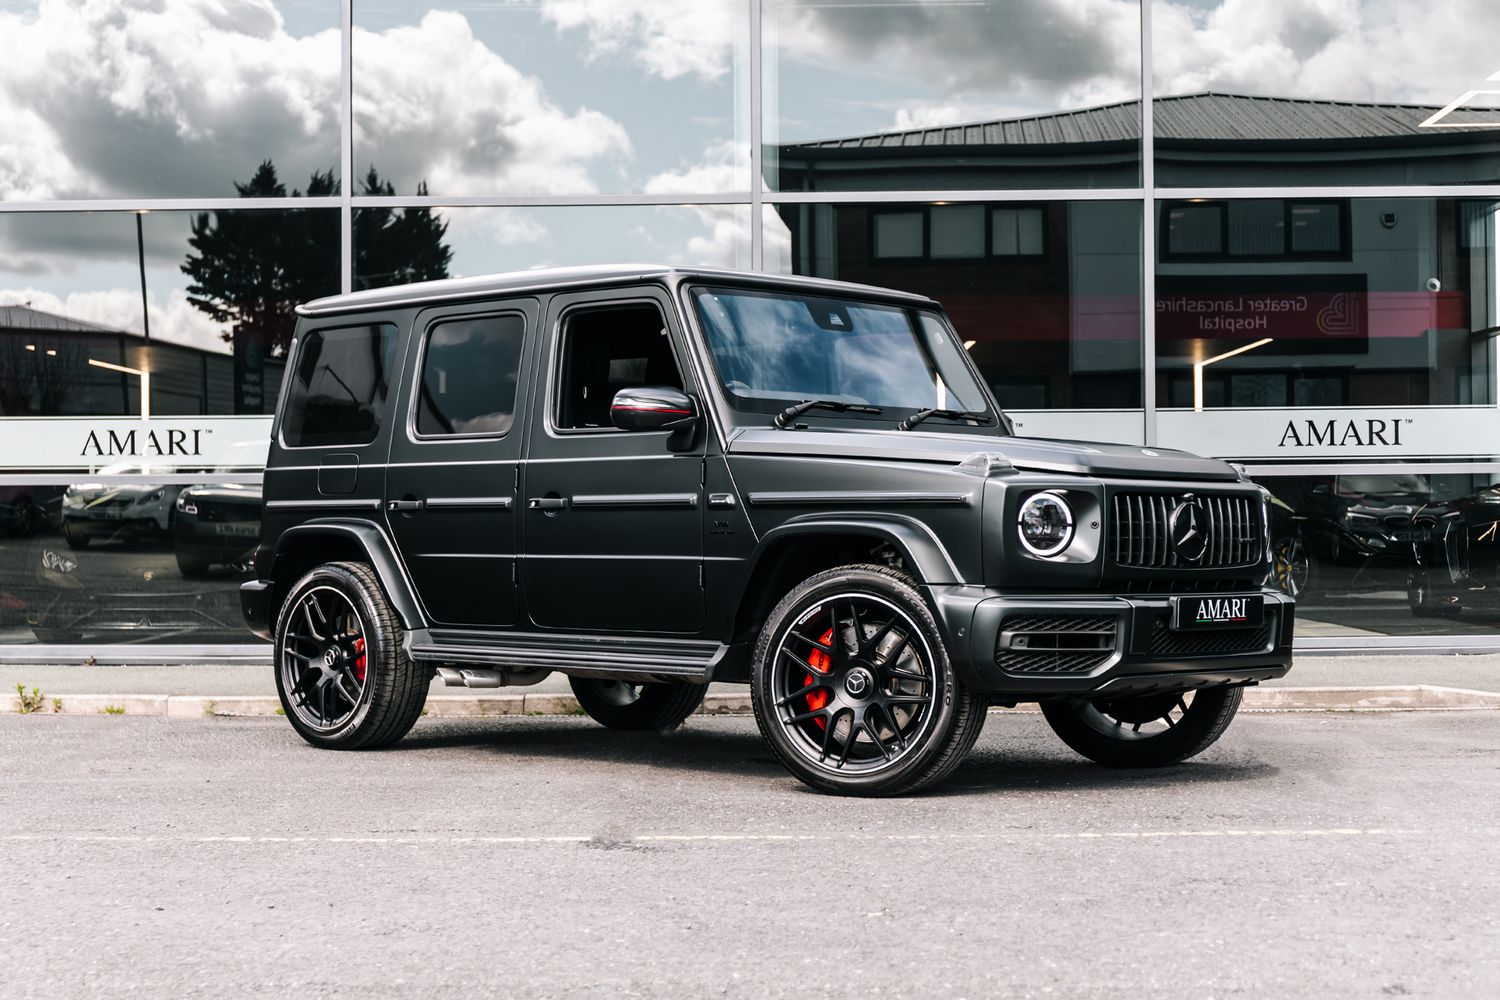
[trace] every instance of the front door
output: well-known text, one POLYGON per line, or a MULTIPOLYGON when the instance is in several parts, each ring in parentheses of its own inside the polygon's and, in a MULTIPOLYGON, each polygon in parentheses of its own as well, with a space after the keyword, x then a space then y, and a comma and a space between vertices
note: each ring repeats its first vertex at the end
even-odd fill
POLYGON ((704 429, 687 452, 668 451, 668 432, 627 432, 612 427, 609 406, 619 389, 636 386, 671 386, 695 394, 695 389, 684 377, 680 336, 666 292, 645 287, 637 290, 583 293, 555 298, 549 311, 549 341, 543 391, 535 393, 523 482, 524 584, 530 618, 542 628, 622 632, 693 633, 704 627, 704 599, 701 585, 704 429))
POLYGON ((403 377, 404 426, 394 431, 386 480, 386 519, 408 573, 432 622, 443 625, 506 626, 520 621, 516 560, 518 504, 516 495, 528 380, 522 374, 537 318, 537 301, 525 299, 424 311, 418 315, 403 377))

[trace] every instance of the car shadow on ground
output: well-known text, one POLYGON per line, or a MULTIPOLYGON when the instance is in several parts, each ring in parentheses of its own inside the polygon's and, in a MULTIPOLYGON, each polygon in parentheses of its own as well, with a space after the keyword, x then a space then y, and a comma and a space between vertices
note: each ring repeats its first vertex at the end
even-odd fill
MULTIPOLYGON (((510 758, 533 758, 633 768, 639 767, 763 778, 788 776, 754 729, 693 722, 669 733, 612 731, 582 719, 528 718, 483 720, 437 720, 415 731, 391 749, 397 752, 430 752, 436 750, 474 750, 510 758)), ((1279 768, 1242 753, 1228 754, 1210 749, 1202 758, 1162 769, 1126 770, 1102 767, 1076 755, 1058 742, 1055 751, 1036 736, 991 719, 981 743, 948 779, 920 794, 938 796, 1014 791, 1028 792, 1168 788, 1197 784, 1266 780, 1277 776, 1279 768)))

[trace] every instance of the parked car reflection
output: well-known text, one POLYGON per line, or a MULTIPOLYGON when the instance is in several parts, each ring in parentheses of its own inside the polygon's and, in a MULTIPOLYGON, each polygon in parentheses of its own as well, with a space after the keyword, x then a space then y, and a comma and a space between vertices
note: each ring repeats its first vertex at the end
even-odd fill
MULTIPOLYGON (((130 542, 145 539, 164 539, 170 536, 176 498, 182 487, 145 481, 123 484, 84 482, 68 486, 62 497, 61 510, 64 535, 68 545, 75 550, 85 549, 95 540, 130 542)), ((99 469, 99 475, 138 475, 144 477, 165 475, 177 470, 138 463, 120 463, 99 469)))
POLYGON ((1417 548, 1415 564, 1408 578, 1408 603, 1412 613, 1420 617, 1454 615, 1465 609, 1491 611, 1500 611, 1500 518, 1500 482, 1479 487, 1470 495, 1431 511, 1432 525, 1422 543, 1417 548))
POLYGON ((235 484, 213 485, 191 485, 180 492, 175 500, 174 549, 177 566, 183 577, 201 577, 214 565, 225 565, 247 573, 251 554, 260 537, 263 503, 261 486, 235 484))
POLYGON ((57 526, 61 521, 61 505, 63 490, 57 486, 18 485, 14 486, 0 486, 0 529, 12 536, 26 537, 57 526))
POLYGON ((1384 475, 1347 475, 1304 481, 1307 485, 1286 499, 1302 518, 1302 540, 1320 558, 1340 565, 1356 565, 1369 561, 1395 562, 1406 566, 1415 562, 1414 547, 1424 542, 1431 530, 1434 510, 1431 487, 1426 477, 1412 474, 1384 475))

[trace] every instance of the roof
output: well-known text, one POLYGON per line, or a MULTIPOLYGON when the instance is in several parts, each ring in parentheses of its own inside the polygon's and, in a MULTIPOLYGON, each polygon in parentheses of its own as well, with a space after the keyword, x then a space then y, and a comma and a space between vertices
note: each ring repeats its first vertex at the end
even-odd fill
POLYGON ((318 299, 297 308, 300 315, 313 316, 367 309, 396 307, 486 297, 498 294, 514 294, 652 280, 667 283, 694 278, 791 287, 825 294, 883 298, 930 304, 931 298, 897 290, 825 279, 725 269, 685 267, 647 263, 545 268, 399 285, 318 299))
MULTIPOLYGON (((1156 140, 1259 141, 1325 141, 1331 139, 1385 139, 1423 135, 1432 137, 1492 130, 1500 112, 1489 108, 1456 108, 1442 119, 1446 128, 1420 131, 1418 126, 1440 110, 1440 106, 1366 103, 1257 96, 1209 92, 1156 98, 1152 104, 1156 140)), ((1026 146, 1138 141, 1141 133, 1139 99, 1089 108, 924 129, 890 132, 791 144, 782 148, 787 151, 850 149, 973 146, 1026 146)))
POLYGON ((25 305, 2 305, 0 309, 0 329, 53 332, 58 333, 100 333, 117 334, 123 332, 113 328, 72 319, 68 317, 35 309, 25 305))

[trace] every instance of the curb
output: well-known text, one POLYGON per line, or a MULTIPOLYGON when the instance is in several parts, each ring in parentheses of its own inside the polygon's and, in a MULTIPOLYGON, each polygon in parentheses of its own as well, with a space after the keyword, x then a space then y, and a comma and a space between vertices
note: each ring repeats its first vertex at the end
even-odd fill
MULTIPOLYGON (((1253 687, 1246 690, 1242 709, 1263 712, 1356 712, 1500 709, 1500 693, 1429 685, 1355 687, 1253 687)), ((206 717, 273 717, 283 714, 278 698, 269 696, 227 696, 223 697, 101 694, 74 694, 42 698, 42 706, 34 714, 163 716, 170 719, 200 719, 206 717)), ((429 695, 423 715, 433 718, 466 718, 512 716, 565 716, 584 714, 572 695, 557 694, 429 695)), ((752 709, 749 693, 709 693, 696 715, 749 715, 752 709)), ((19 699, 12 695, 0 702, 0 713, 20 713, 19 699)), ((1033 713, 1039 710, 1033 704, 1024 704, 1013 709, 994 709, 990 711, 1033 713)))

